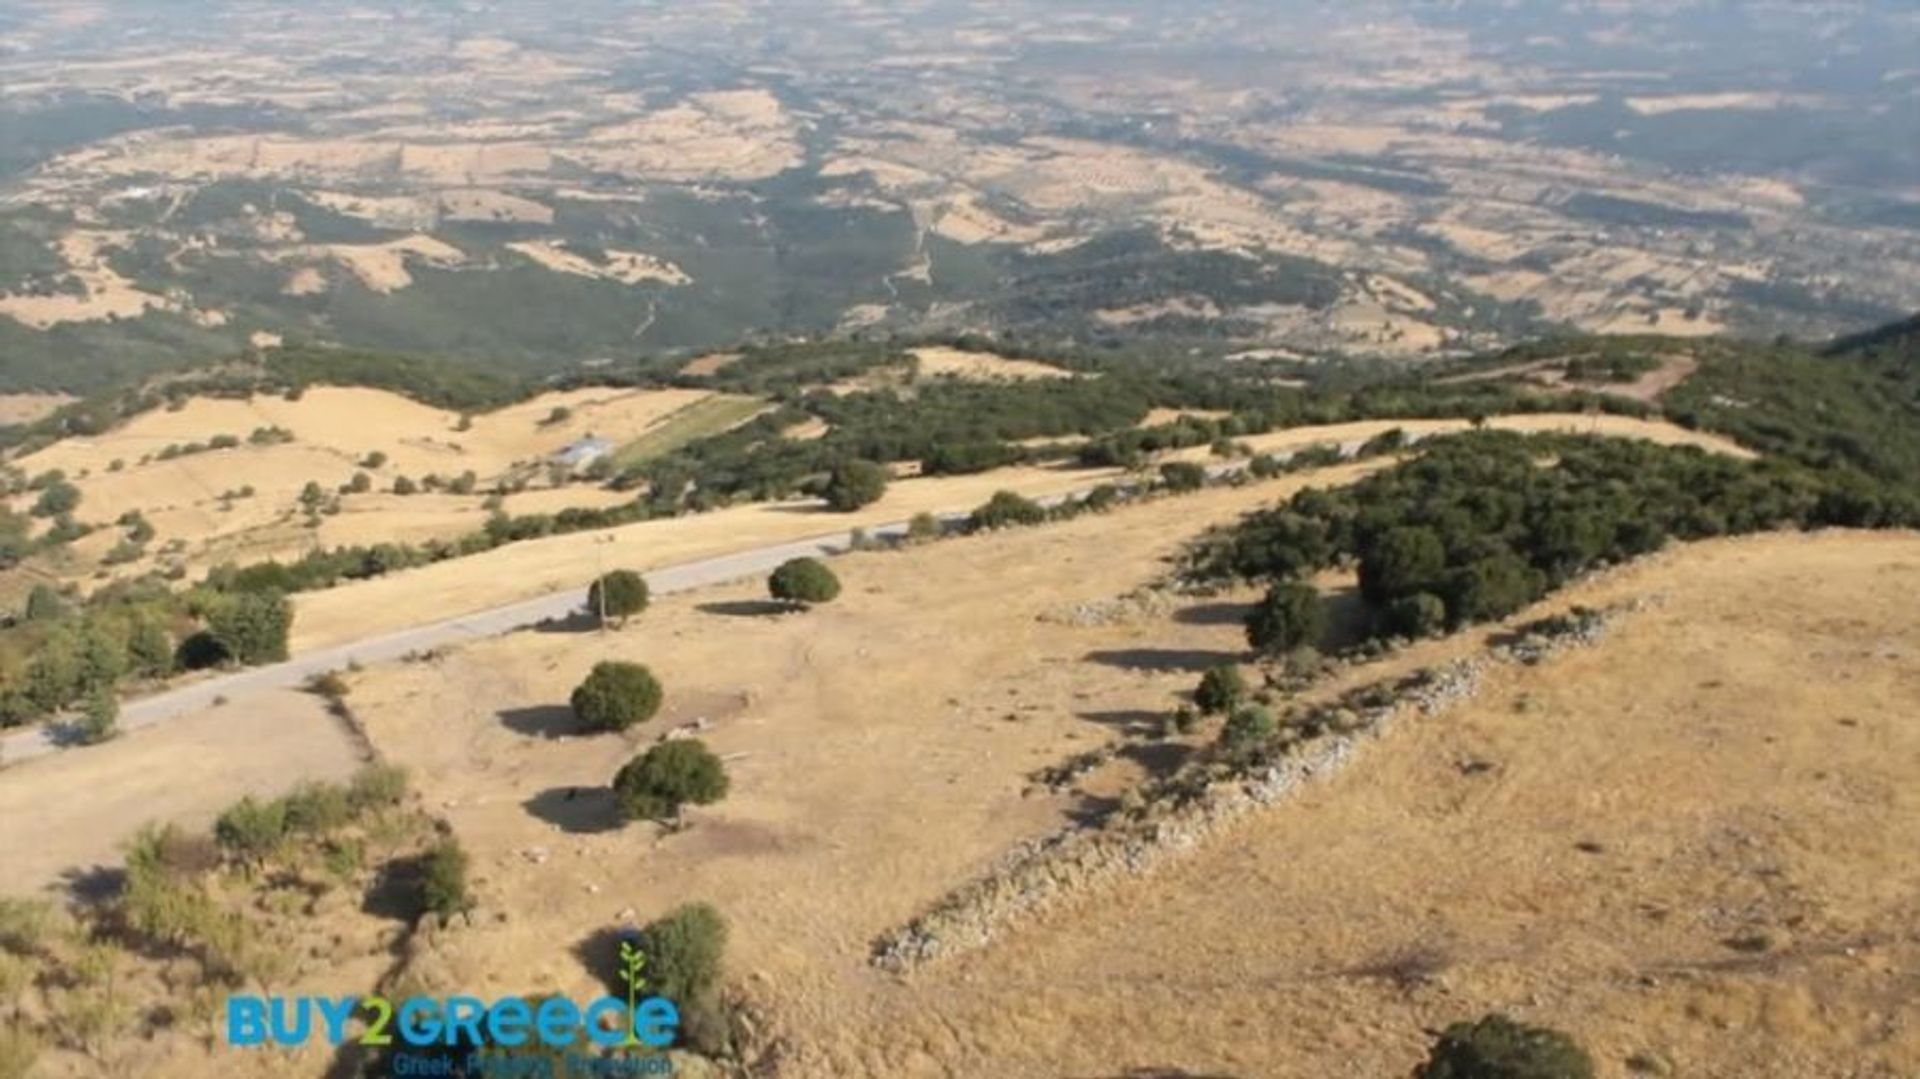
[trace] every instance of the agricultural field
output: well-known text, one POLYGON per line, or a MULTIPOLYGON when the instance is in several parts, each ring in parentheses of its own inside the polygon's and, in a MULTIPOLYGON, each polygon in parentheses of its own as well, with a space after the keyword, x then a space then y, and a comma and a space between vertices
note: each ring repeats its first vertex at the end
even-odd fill
POLYGON ((867 0, 753 16, 725 2, 642 16, 610 2, 579 5, 565 27, 526 12, 322 3, 285 11, 224 3, 197 17, 145 2, 109 19, 103 6, 25 2, 4 29, 0 202, 0 391, 84 391, 279 341, 425 353, 546 377, 664 352, 686 362, 749 339, 993 332, 1056 343, 1154 342, 1217 353, 1280 348, 1411 361, 1497 346, 1540 331, 1820 337, 1904 314, 1916 293, 1912 14, 1880 2, 1825 13, 1819 34, 1770 9, 1647 3, 1566 11, 1551 30, 1480 3, 1412 12, 1399 5, 1270 5, 1192 22, 1160 9, 1017 4, 1006 10, 898 10, 867 0), (1833 76, 1828 48, 1856 75, 1833 76))

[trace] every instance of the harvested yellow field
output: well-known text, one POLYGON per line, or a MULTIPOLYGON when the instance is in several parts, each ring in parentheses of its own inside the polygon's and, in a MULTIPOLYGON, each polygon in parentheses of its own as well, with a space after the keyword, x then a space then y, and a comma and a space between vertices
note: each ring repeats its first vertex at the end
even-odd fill
POLYGON ((1042 362, 1005 357, 990 353, 972 352, 939 347, 917 349, 912 352, 919 376, 925 378, 949 377, 969 381, 1025 381, 1075 377, 1073 372, 1042 362))
POLYGON ((641 253, 608 249, 604 262, 597 263, 571 251, 553 241, 525 241, 505 245, 551 271, 586 277, 617 281, 629 285, 652 281, 676 285, 689 283, 690 279, 673 263, 641 253))
MULTIPOLYGON (((1910 974, 1920 959, 1911 928, 1920 918, 1920 732, 1908 720, 1920 703, 1919 622, 1905 597, 1920 587, 1920 537, 1913 534, 1772 535, 1683 547, 1572 589, 1550 607, 1650 599, 1595 648, 1566 653, 1539 667, 1500 667, 1464 707, 1396 727, 1339 776, 1247 821, 1163 872, 1017 931, 995 946, 895 985, 868 978, 868 1005, 849 992, 827 1010, 774 979, 763 993, 786 1002, 811 1045, 789 1057, 794 1074, 918 1076, 978 1071, 1008 1075, 1224 1074, 1293 1077, 1406 1074, 1421 1057, 1431 1029, 1497 1009, 1571 1032, 1592 1050, 1603 1075, 1629 1075, 1628 1057, 1664 1062, 1668 1074, 1736 1078, 1920 1074, 1920 1030, 1910 974)), ((1406 661, 1428 661, 1461 652, 1460 642, 1434 642, 1406 661)))
MULTIPOLYGON (((630 390, 594 388, 548 393, 498 411, 470 417, 466 431, 458 414, 377 389, 311 387, 295 401, 267 395, 238 399, 193 399, 177 410, 149 411, 98 437, 66 439, 17 462, 29 474, 61 470, 82 490, 81 519, 109 523, 131 509, 144 513, 156 530, 158 544, 184 539, 189 566, 287 556, 313 547, 446 539, 479 528, 487 515, 481 504, 490 481, 511 474, 542 476, 550 454, 591 435, 617 445, 638 438, 687 408, 719 396, 696 390, 630 390), (361 471, 370 477, 372 492, 341 496, 341 513, 323 517, 317 529, 301 528, 300 492, 311 481, 333 495, 361 471), (480 484, 471 495, 388 493, 398 478, 456 477, 473 471, 480 484), (157 459, 166 448, 206 442, 221 434, 242 440, 238 447, 157 459), (290 433, 293 441, 259 445, 248 442, 254 431, 274 428, 290 433)), ((554 512, 572 505, 605 506, 632 497, 583 486, 520 495, 515 512, 554 512)))
MULTIPOLYGON (((1753 458, 1755 454, 1726 437, 1690 430, 1668 422, 1605 414, 1544 413, 1490 417, 1485 426, 1491 429, 1531 433, 1591 434, 1642 439, 1665 445, 1686 445, 1742 458, 1753 458)), ((1364 421, 1290 429, 1236 439, 1259 453, 1280 453, 1313 445, 1361 442, 1397 428, 1410 436, 1423 437, 1465 431, 1471 426, 1467 420, 1412 420, 1364 421)), ((1211 455, 1207 446, 1175 451, 1169 459, 1201 460, 1211 455)))

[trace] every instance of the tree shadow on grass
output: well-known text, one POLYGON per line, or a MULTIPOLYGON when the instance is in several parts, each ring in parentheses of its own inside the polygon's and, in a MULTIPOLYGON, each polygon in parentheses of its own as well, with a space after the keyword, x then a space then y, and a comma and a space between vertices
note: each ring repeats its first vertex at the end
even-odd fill
POLYGON ((363 897, 361 912, 374 916, 409 923, 416 922, 424 912, 422 896, 422 885, 425 878, 427 855, 423 853, 414 856, 394 859, 383 864, 363 897))
POLYGON ((703 613, 727 617, 766 617, 787 613, 793 610, 792 605, 772 600, 740 600, 738 601, 719 601, 700 604, 697 609, 703 613))
POLYGON ((1245 603, 1218 602, 1201 604, 1180 609, 1173 614, 1173 620, 1179 624, 1201 626, 1243 626, 1254 605, 1245 603))
POLYGON ((529 737, 548 739, 558 739, 588 733, 571 708, 563 705, 543 705, 504 710, 497 714, 508 729, 529 737))
POLYGON ((1093 827, 1099 825, 1119 809, 1122 803, 1120 797, 1091 795, 1082 792, 1076 805, 1066 811, 1066 816, 1072 822, 1083 827, 1093 827))
POLYGON ((1084 660, 1122 669, 1141 670, 1202 672, 1212 667, 1237 663, 1244 658, 1239 653, 1194 649, 1164 649, 1141 648, 1093 651, 1087 654, 1084 660))
POLYGON ((529 814, 570 834, 600 834, 618 830, 626 823, 609 788, 569 786, 552 788, 527 800, 523 805, 529 814))
POLYGON ((592 611, 578 610, 568 613, 565 617, 543 619, 534 626, 536 632, 559 634, 578 634, 591 632, 601 628, 600 620, 592 611))
POLYGON ((1193 747, 1176 742, 1151 742, 1129 745, 1119 750, 1119 755, 1137 763, 1156 779, 1163 778, 1174 773, 1191 758, 1194 752, 1193 747))
POLYGON ((118 898, 126 889, 127 875, 124 867, 96 864, 91 866, 67 868, 59 874, 60 887, 74 903, 87 906, 97 906, 118 898))
POLYGON ((602 927, 578 941, 572 948, 572 953, 586 971, 612 994, 624 999, 627 988, 621 977, 619 946, 624 941, 639 942, 640 934, 638 926, 602 927))

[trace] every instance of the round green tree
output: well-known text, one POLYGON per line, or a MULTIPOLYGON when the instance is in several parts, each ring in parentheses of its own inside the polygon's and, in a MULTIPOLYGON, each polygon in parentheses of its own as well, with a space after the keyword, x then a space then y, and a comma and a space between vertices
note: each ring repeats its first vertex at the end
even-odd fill
POLYGON ((1588 1054, 1565 1034, 1548 1028, 1521 1024, 1497 1013, 1473 1022, 1454 1023, 1441 1034, 1427 1060, 1415 1074, 1415 1079, 1592 1079, 1596 1071, 1588 1054))
POLYGON ((841 589, 840 582, 830 569, 818 559, 803 557, 790 560, 776 569, 768 581, 770 596, 779 601, 804 606, 829 602, 837 597, 841 589))
POLYGON ((650 604, 650 589, 644 577, 639 573, 629 570, 615 570, 594 581, 589 590, 587 600, 588 610, 601 619, 622 623, 629 617, 644 611, 650 604))
POLYGON ((1229 712, 1243 701, 1248 693, 1248 686, 1238 667, 1233 665, 1221 665, 1206 671, 1194 693, 1194 701, 1203 713, 1212 714, 1229 712))
POLYGON ((722 761, 700 741, 695 739, 679 739, 658 744, 622 768, 614 779, 613 788, 617 804, 630 820, 660 820, 673 818, 685 804, 706 805, 717 801, 727 794, 729 783, 722 761))
POLYGON ((1312 586, 1296 582, 1283 582, 1272 587, 1248 617, 1246 623, 1248 640, 1255 650, 1268 655, 1279 655, 1317 644, 1326 628, 1326 620, 1318 592, 1312 586))
POLYGON ((598 731, 623 731, 648 720, 657 713, 663 698, 663 688, 648 668, 635 662, 603 661, 595 665, 588 677, 572 692, 571 707, 585 728, 598 731))
POLYGON ((885 494, 888 478, 887 470, 879 464, 864 460, 853 460, 842 463, 833 470, 822 493, 830 508, 840 512, 852 512, 877 501, 885 494))

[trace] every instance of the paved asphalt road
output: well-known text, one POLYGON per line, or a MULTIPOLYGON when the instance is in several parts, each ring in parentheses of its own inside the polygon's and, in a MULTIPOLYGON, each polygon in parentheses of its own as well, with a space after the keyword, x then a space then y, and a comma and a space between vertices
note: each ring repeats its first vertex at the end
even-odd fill
MULTIPOLYGON (((303 686, 312 676, 356 664, 369 665, 471 640, 501 635, 551 619, 559 621, 585 609, 585 589, 573 589, 307 653, 280 664, 233 671, 123 704, 118 725, 124 733, 212 707, 218 699, 231 700, 252 693, 303 686)), ((645 574, 654 595, 672 594, 767 573, 792 557, 840 554, 851 546, 851 532, 842 532, 659 568, 645 574)), ((62 726, 48 724, 0 738, 0 763, 13 764, 61 749, 62 726)), ((864 530, 874 539, 904 534, 907 525, 903 521, 864 530)), ((1210 472, 1217 476, 1244 469, 1244 462, 1212 465, 1210 472)), ((1085 492, 1040 499, 1043 504, 1056 503, 1085 492)), ((1340 445, 1344 454, 1353 454, 1359 442, 1340 445)), ((944 515, 949 523, 966 518, 965 512, 944 515)))

